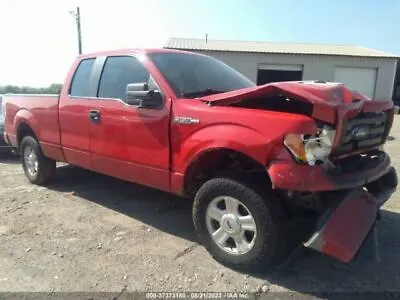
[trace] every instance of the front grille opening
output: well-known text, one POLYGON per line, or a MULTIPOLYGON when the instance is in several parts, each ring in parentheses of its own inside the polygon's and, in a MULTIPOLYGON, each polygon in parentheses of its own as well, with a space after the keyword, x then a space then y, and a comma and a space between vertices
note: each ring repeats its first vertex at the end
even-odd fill
POLYGON ((381 112, 363 113, 353 118, 344 121, 345 126, 342 139, 340 145, 337 150, 335 154, 343 154, 348 152, 360 150, 377 146, 383 142, 384 135, 386 130, 387 122, 387 111, 381 112), (357 133, 361 131, 367 132, 367 134, 363 136, 358 136, 357 133))

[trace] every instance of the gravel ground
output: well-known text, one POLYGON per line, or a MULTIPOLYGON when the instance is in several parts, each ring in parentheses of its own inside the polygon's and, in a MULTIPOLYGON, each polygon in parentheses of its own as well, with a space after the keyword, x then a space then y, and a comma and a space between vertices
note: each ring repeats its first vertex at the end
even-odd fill
MULTIPOLYGON (((47 188, 35 186, 28 183, 17 158, 0 161, 0 287, 0 292, 49 291, 62 292, 85 291, 239 291, 271 293, 275 291, 292 291, 317 296, 322 292, 335 291, 369 291, 400 290, 400 214, 399 193, 395 194, 384 207, 382 220, 378 223, 378 236, 381 250, 379 262, 367 262, 360 260, 350 265, 344 265, 313 251, 305 249, 296 252, 281 266, 262 275, 242 274, 226 268, 215 262, 202 247, 197 244, 191 218, 191 203, 171 195, 66 165, 59 165, 56 180, 47 188)), ((393 165, 400 166, 400 126, 400 116, 396 119, 391 135, 399 138, 388 142, 386 148, 392 156, 393 165)))

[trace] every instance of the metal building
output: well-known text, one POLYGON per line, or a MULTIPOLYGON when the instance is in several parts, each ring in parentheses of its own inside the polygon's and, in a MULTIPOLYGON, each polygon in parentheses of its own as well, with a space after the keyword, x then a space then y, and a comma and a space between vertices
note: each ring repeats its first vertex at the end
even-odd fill
POLYGON ((279 43, 235 41, 200 39, 170 38, 164 48, 188 50, 213 56, 223 61, 237 70, 257 84, 279 81, 296 80, 319 80, 340 82, 372 98, 381 99, 392 99, 395 74, 398 56, 372 49, 356 46, 291 43, 279 43))

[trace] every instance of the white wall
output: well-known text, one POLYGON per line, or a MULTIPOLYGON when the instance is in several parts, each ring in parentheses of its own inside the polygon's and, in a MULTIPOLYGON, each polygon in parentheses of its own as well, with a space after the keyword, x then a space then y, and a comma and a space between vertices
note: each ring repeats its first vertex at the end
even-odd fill
POLYGON ((378 70, 377 68, 355 67, 347 67, 339 66, 335 68, 334 81, 340 82, 346 84, 351 88, 358 91, 363 94, 371 98, 373 98, 375 94, 376 82, 377 78, 378 70))
POLYGON ((273 64, 281 63, 290 64, 300 64, 304 66, 303 70, 303 80, 317 80, 334 81, 335 67, 338 66, 361 67, 377 68, 378 72, 375 90, 375 99, 392 99, 392 94, 397 60, 394 58, 374 58, 354 57, 315 55, 272 54, 254 53, 226 52, 212 51, 194 51, 213 56, 223 61, 237 70, 254 82, 257 83, 257 72, 258 64, 264 64, 268 63, 273 64))

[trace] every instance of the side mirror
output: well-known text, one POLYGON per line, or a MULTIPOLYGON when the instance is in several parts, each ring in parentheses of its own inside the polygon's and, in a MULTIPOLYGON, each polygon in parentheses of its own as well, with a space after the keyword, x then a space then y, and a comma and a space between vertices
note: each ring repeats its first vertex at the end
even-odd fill
POLYGON ((127 104, 135 106, 139 108, 156 108, 161 106, 163 101, 161 94, 158 90, 149 90, 149 87, 147 83, 132 83, 127 85, 126 90, 126 100, 127 104))

